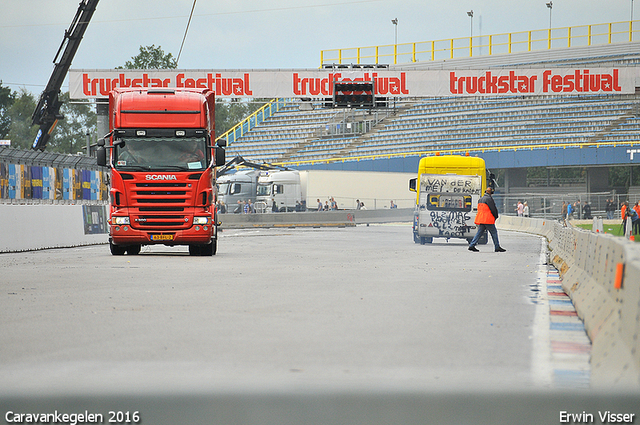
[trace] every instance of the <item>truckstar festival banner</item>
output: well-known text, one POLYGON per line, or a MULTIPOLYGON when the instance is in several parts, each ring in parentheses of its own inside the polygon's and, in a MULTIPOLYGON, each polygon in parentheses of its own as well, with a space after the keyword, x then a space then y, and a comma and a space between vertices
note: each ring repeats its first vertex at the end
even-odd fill
POLYGON ((640 68, 633 67, 615 68, 494 69, 490 70, 435 70, 415 71, 359 69, 307 70, 240 70, 236 71, 220 70, 70 70, 69 89, 71 99, 104 98, 114 88, 185 88, 212 89, 218 97, 239 98, 320 98, 333 96, 333 82, 374 81, 377 96, 388 97, 475 96, 535 95, 624 94, 635 94, 636 80, 640 78, 640 68))

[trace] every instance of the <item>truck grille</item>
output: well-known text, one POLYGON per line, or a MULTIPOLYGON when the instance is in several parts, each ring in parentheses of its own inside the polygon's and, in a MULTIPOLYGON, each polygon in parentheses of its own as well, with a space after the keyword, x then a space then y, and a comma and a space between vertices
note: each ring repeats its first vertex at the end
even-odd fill
POLYGON ((136 183, 131 192, 132 193, 131 206, 133 207, 131 216, 132 220, 131 227, 142 229, 154 229, 152 228, 165 229, 169 228, 176 229, 183 229, 188 228, 191 224, 188 215, 182 214, 188 206, 189 192, 192 188, 188 188, 186 183, 168 183, 163 182, 157 183, 148 183, 136 183), (133 211, 138 210, 138 215, 133 211))

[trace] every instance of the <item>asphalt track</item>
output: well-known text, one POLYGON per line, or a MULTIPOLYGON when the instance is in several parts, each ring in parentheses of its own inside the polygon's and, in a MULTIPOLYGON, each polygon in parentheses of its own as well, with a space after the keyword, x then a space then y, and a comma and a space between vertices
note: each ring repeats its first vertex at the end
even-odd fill
POLYGON ((185 391, 232 388, 325 388, 374 387, 439 389, 536 388, 548 372, 537 363, 534 322, 536 305, 530 301, 541 261, 541 238, 505 231, 499 233, 506 253, 494 253, 491 242, 472 254, 463 241, 436 239, 432 245, 413 244, 410 226, 399 224, 332 229, 227 230, 223 233, 215 257, 190 257, 184 247, 145 247, 139 256, 111 256, 106 245, 0 255, 0 332, 0 379, 10 394, 55 391, 59 393, 141 391, 163 388, 185 391))

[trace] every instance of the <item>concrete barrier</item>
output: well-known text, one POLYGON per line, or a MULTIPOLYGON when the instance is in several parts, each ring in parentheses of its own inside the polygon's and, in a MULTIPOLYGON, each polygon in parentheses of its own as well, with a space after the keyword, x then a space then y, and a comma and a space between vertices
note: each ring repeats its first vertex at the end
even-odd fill
MULTIPOLYGON (((15 252, 108 243, 107 205, 78 205, 56 204, 46 205, 40 204, 26 205, 0 204, 0 252, 15 252)), ((239 228, 298 227, 347 227, 359 224, 401 222, 411 222, 413 218, 413 209, 387 209, 383 210, 349 210, 297 213, 233 214, 223 214, 218 217, 222 223, 221 229, 239 228)))
POLYGON ((564 290, 570 296, 592 342, 591 359, 591 380, 594 387, 605 387, 640 388, 640 247, 624 238, 602 233, 592 233, 582 229, 565 227, 563 223, 522 217, 501 216, 497 223, 500 229, 520 231, 544 236, 549 240, 550 258, 560 273, 564 290))
POLYGON ((0 252, 14 252, 53 248, 70 247, 86 245, 108 243, 108 238, 106 231, 106 207, 102 205, 95 206, 83 205, 22 205, 0 204, 0 252))
POLYGON ((401 222, 412 222, 414 209, 410 208, 403 209, 365 210, 346 210, 310 212, 276 213, 246 214, 219 214, 219 220, 222 224, 220 229, 243 228, 304 227, 347 227, 362 224, 401 222))

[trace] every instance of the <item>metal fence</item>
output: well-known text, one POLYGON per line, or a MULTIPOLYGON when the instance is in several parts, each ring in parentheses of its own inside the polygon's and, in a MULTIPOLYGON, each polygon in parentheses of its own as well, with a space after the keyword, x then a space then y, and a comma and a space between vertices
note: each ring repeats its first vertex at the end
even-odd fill
POLYGON ((618 194, 614 192, 584 193, 569 193, 511 193, 503 195, 499 194, 493 195, 497 206, 501 214, 508 215, 517 215, 517 208, 518 202, 527 203, 530 217, 556 219, 561 218, 563 203, 566 202, 576 206, 570 218, 575 219, 590 219, 585 214, 585 205, 589 205, 591 217, 607 218, 606 206, 609 199, 615 207, 613 214, 613 219, 620 219, 621 202, 628 201, 631 205, 640 200, 640 194, 618 194))
POLYGON ((320 64, 381 63, 400 64, 451 59, 465 57, 490 56, 494 55, 547 50, 555 48, 589 46, 636 41, 640 30, 640 21, 622 21, 619 22, 544 29, 490 35, 486 35, 397 44, 321 50, 320 64))
POLYGON ((108 200, 108 170, 103 167, 98 167, 95 158, 82 155, 71 155, 18 149, 7 147, 0 147, 0 203, 19 204, 49 204, 53 203, 70 204, 105 204, 108 200))

